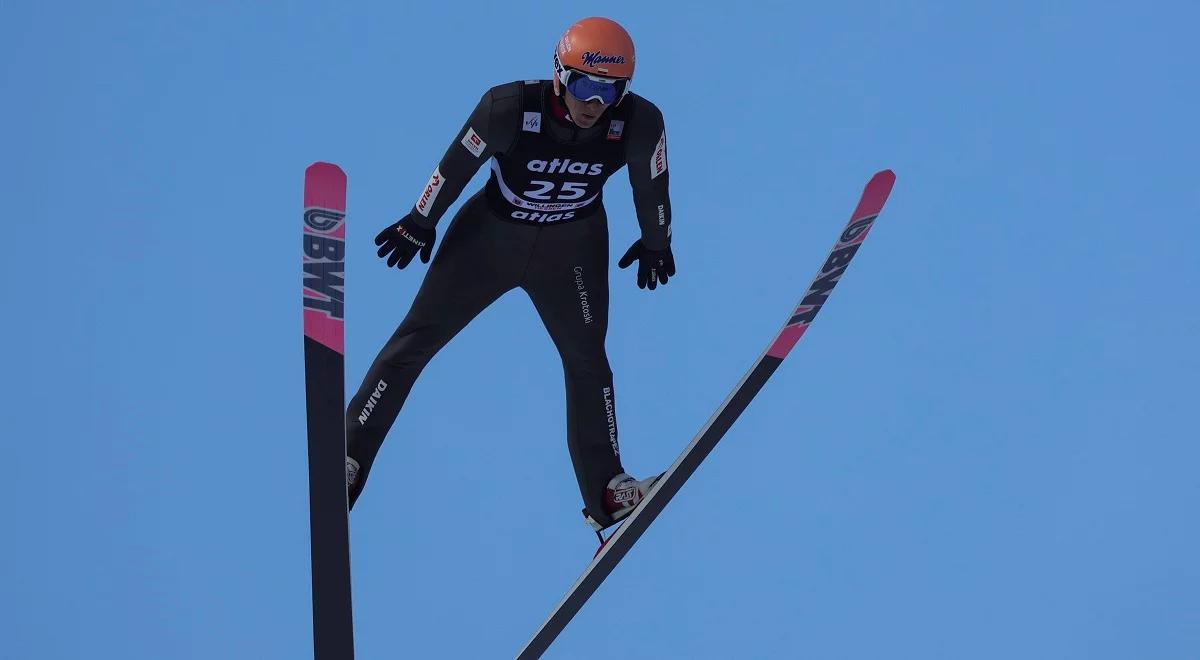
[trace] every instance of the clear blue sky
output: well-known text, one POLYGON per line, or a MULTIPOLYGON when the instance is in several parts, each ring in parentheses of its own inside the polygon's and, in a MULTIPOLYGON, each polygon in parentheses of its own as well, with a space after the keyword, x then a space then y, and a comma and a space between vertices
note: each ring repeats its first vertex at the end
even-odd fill
MULTIPOLYGON (((408 209, 480 93, 496 83, 549 75, 552 44, 573 19, 602 12, 625 23, 639 46, 635 89, 661 106, 668 125, 678 278, 654 294, 636 289, 632 272, 613 269, 610 344, 626 467, 641 476, 666 467, 784 322, 873 172, 890 166, 899 178, 887 209, 821 317, 735 428, 553 647, 552 658, 1195 658, 1200 648, 1200 451, 1196 426, 1200 186, 1194 3, 611 3, 591 6, 497 3, 0 3, 1 179, 7 225, 2 494, 6 533, 0 547, 0 658, 306 658, 311 652, 299 242, 302 169, 315 159, 337 162, 349 173, 348 380, 352 388, 411 302, 425 267, 389 271, 374 255, 373 235, 408 209)), ((528 300, 515 291, 483 314, 428 367, 389 438, 352 524, 359 658, 511 658, 574 580, 594 551, 566 455, 561 364, 528 300)), ((614 252, 637 235, 626 180, 618 175, 607 190, 614 252)))

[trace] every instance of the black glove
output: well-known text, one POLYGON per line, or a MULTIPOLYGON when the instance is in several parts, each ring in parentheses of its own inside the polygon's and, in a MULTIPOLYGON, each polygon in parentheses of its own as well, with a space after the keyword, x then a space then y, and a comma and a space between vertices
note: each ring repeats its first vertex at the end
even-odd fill
POLYGON ((417 224, 410 213, 398 222, 381 231, 375 239, 375 244, 381 247, 377 251, 378 257, 386 258, 388 267, 396 266, 402 269, 410 263, 416 253, 420 250, 422 263, 429 263, 437 230, 424 228, 417 224))
POLYGON ((651 250, 645 247, 640 239, 634 242, 618 263, 619 267, 623 269, 631 265, 635 260, 639 262, 637 281, 639 288, 648 288, 654 291, 659 283, 666 284, 671 276, 675 275, 676 271, 674 259, 670 246, 662 250, 651 250))

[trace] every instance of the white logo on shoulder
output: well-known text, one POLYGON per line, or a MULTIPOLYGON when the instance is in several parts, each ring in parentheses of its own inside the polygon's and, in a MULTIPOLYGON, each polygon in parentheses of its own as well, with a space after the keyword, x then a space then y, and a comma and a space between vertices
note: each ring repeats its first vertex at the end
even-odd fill
POLYGON ((425 217, 429 217, 429 211, 444 184, 444 179, 440 172, 440 168, 436 167, 426 187, 419 198, 416 204, 416 208, 419 213, 425 217))
POLYGON ((652 180, 667 171, 667 167, 665 128, 658 142, 650 162, 650 170, 652 180))
POLYGON ((481 155, 486 147, 486 143, 481 138, 474 130, 473 127, 469 127, 468 131, 461 142, 464 147, 477 158, 481 155))
POLYGON ((541 132, 541 113, 535 112, 525 112, 522 127, 523 131, 539 133, 541 132))

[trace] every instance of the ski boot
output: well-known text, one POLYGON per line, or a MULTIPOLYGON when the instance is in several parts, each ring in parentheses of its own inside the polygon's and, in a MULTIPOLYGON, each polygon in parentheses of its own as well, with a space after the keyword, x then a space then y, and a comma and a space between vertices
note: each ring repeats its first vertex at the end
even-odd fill
POLYGON ((611 478, 606 488, 603 503, 605 512, 613 521, 608 525, 602 525, 584 511, 589 524, 598 532, 607 527, 622 521, 637 507, 656 482, 663 476, 662 474, 643 480, 638 480, 623 472, 611 478))
POLYGON ((584 509, 583 513, 586 521, 594 530, 601 544, 596 552, 597 556, 615 534, 611 534, 606 538, 602 532, 607 528, 621 523, 630 515, 643 500, 657 481, 663 477, 665 473, 643 480, 638 480, 623 472, 611 479, 605 490, 603 506, 611 521, 606 525, 599 522, 584 509))

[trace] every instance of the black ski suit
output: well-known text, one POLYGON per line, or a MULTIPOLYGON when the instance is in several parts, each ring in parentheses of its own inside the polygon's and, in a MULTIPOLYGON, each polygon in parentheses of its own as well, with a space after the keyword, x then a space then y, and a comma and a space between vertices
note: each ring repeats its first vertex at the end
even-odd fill
POLYGON ((601 188, 608 177, 627 164, 643 243, 652 250, 669 248, 671 220, 663 118, 655 105, 632 93, 606 111, 590 129, 580 129, 570 122, 549 81, 525 81, 496 86, 485 94, 445 154, 415 204, 413 218, 432 229, 482 163, 491 156, 491 176, 484 189, 473 195, 453 218, 406 317, 374 361, 347 411, 348 454, 361 465, 356 488, 349 493, 353 507, 376 455, 418 375, 431 358, 471 320, 504 293, 520 286, 530 297, 562 359, 566 385, 568 446, 587 513, 602 525, 612 524, 602 505, 606 484, 622 470, 617 434, 613 380, 605 349, 608 314, 608 229, 601 188))

